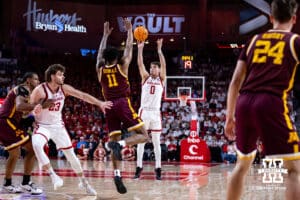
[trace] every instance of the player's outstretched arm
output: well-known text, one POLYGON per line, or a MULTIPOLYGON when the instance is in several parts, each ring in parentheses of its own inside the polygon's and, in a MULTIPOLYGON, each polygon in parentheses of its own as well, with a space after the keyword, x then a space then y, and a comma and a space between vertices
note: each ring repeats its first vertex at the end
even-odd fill
POLYGON ((112 102, 108 101, 103 102, 94 97, 89 94, 76 89, 73 87, 69 85, 66 84, 62 86, 64 91, 65 91, 66 95, 69 95, 77 98, 89 103, 98 106, 105 114, 105 110, 107 109, 110 109, 112 105, 112 102))
POLYGON ((113 29, 112 27, 109 27, 109 22, 105 22, 104 25, 103 36, 99 46, 97 58, 96 69, 97 73, 98 71, 100 66, 105 63, 104 59, 103 58, 103 52, 107 45, 107 41, 109 36, 111 33, 113 29))
POLYGON ((145 80, 149 75, 149 74, 146 70, 143 60, 143 56, 144 42, 138 42, 138 53, 137 62, 139 70, 141 76, 142 82, 142 84, 145 80))
POLYGON ((127 76, 128 72, 128 68, 130 63, 132 59, 133 43, 133 37, 132 26, 131 21, 127 18, 124 19, 124 24, 125 28, 127 31, 127 37, 126 44, 123 55, 122 60, 122 70, 127 76))
POLYGON ((157 42, 157 50, 160 62, 161 68, 160 72, 160 76, 163 82, 165 81, 166 77, 166 63, 165 58, 163 54, 162 49, 163 39, 161 38, 162 39, 158 39, 157 42))
POLYGON ((239 91, 245 78, 247 69, 247 65, 245 61, 239 60, 237 63, 229 88, 227 96, 227 105, 225 129, 225 134, 230 140, 234 140, 235 138, 235 122, 234 117, 236 105, 237 98, 239 94, 239 91))

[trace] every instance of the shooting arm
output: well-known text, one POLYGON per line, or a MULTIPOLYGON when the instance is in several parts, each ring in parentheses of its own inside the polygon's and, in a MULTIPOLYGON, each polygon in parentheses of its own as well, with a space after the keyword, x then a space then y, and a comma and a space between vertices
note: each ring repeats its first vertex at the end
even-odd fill
POLYGON ((161 68, 160 72, 160 76, 163 82, 165 81, 166 77, 166 63, 165 58, 161 49, 159 51, 158 49, 158 54, 160 62, 161 68))
POLYGON ((145 66, 143 60, 143 54, 144 42, 142 42, 138 44, 138 53, 137 62, 139 70, 141 76, 142 82, 143 83, 145 79, 149 76, 149 73, 146 71, 145 66))

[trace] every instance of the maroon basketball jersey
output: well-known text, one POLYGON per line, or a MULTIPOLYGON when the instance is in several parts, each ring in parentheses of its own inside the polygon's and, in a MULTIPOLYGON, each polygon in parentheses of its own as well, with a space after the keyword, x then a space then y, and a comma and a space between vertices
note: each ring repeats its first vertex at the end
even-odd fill
POLYGON ((119 64, 114 64, 116 65, 108 66, 102 66, 100 69, 101 77, 100 81, 102 88, 102 92, 105 99, 106 100, 111 100, 130 96, 130 87, 129 82, 127 77, 121 70, 119 64))
POLYGON ((264 33, 256 35, 246 45, 240 55, 239 59, 244 60, 247 64, 247 71, 244 83, 241 88, 240 92, 267 92, 281 97, 286 95, 292 89, 296 71, 299 60, 300 50, 300 39, 298 35, 290 32, 275 30, 270 30, 264 33))
POLYGON ((15 98, 16 100, 16 94, 13 88, 8 94, 4 101, 0 109, 0 118, 13 118, 17 121, 19 122, 19 121, 22 117, 22 112, 17 112, 16 109, 15 98))

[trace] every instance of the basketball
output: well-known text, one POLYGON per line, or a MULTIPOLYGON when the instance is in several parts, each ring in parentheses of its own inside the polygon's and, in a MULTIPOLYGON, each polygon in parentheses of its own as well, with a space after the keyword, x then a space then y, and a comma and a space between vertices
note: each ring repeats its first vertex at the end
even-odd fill
POLYGON ((141 42, 146 40, 148 37, 148 31, 145 27, 141 26, 137 27, 136 27, 134 31, 134 36, 136 40, 141 42))

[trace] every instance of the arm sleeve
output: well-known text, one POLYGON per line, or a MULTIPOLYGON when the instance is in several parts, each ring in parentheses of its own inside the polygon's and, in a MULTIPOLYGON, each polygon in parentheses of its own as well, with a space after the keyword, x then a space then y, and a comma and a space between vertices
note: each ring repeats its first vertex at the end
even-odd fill
POLYGON ((23 86, 18 86, 17 90, 15 91, 17 92, 16 95, 16 96, 20 96, 27 97, 29 96, 29 91, 23 86))

